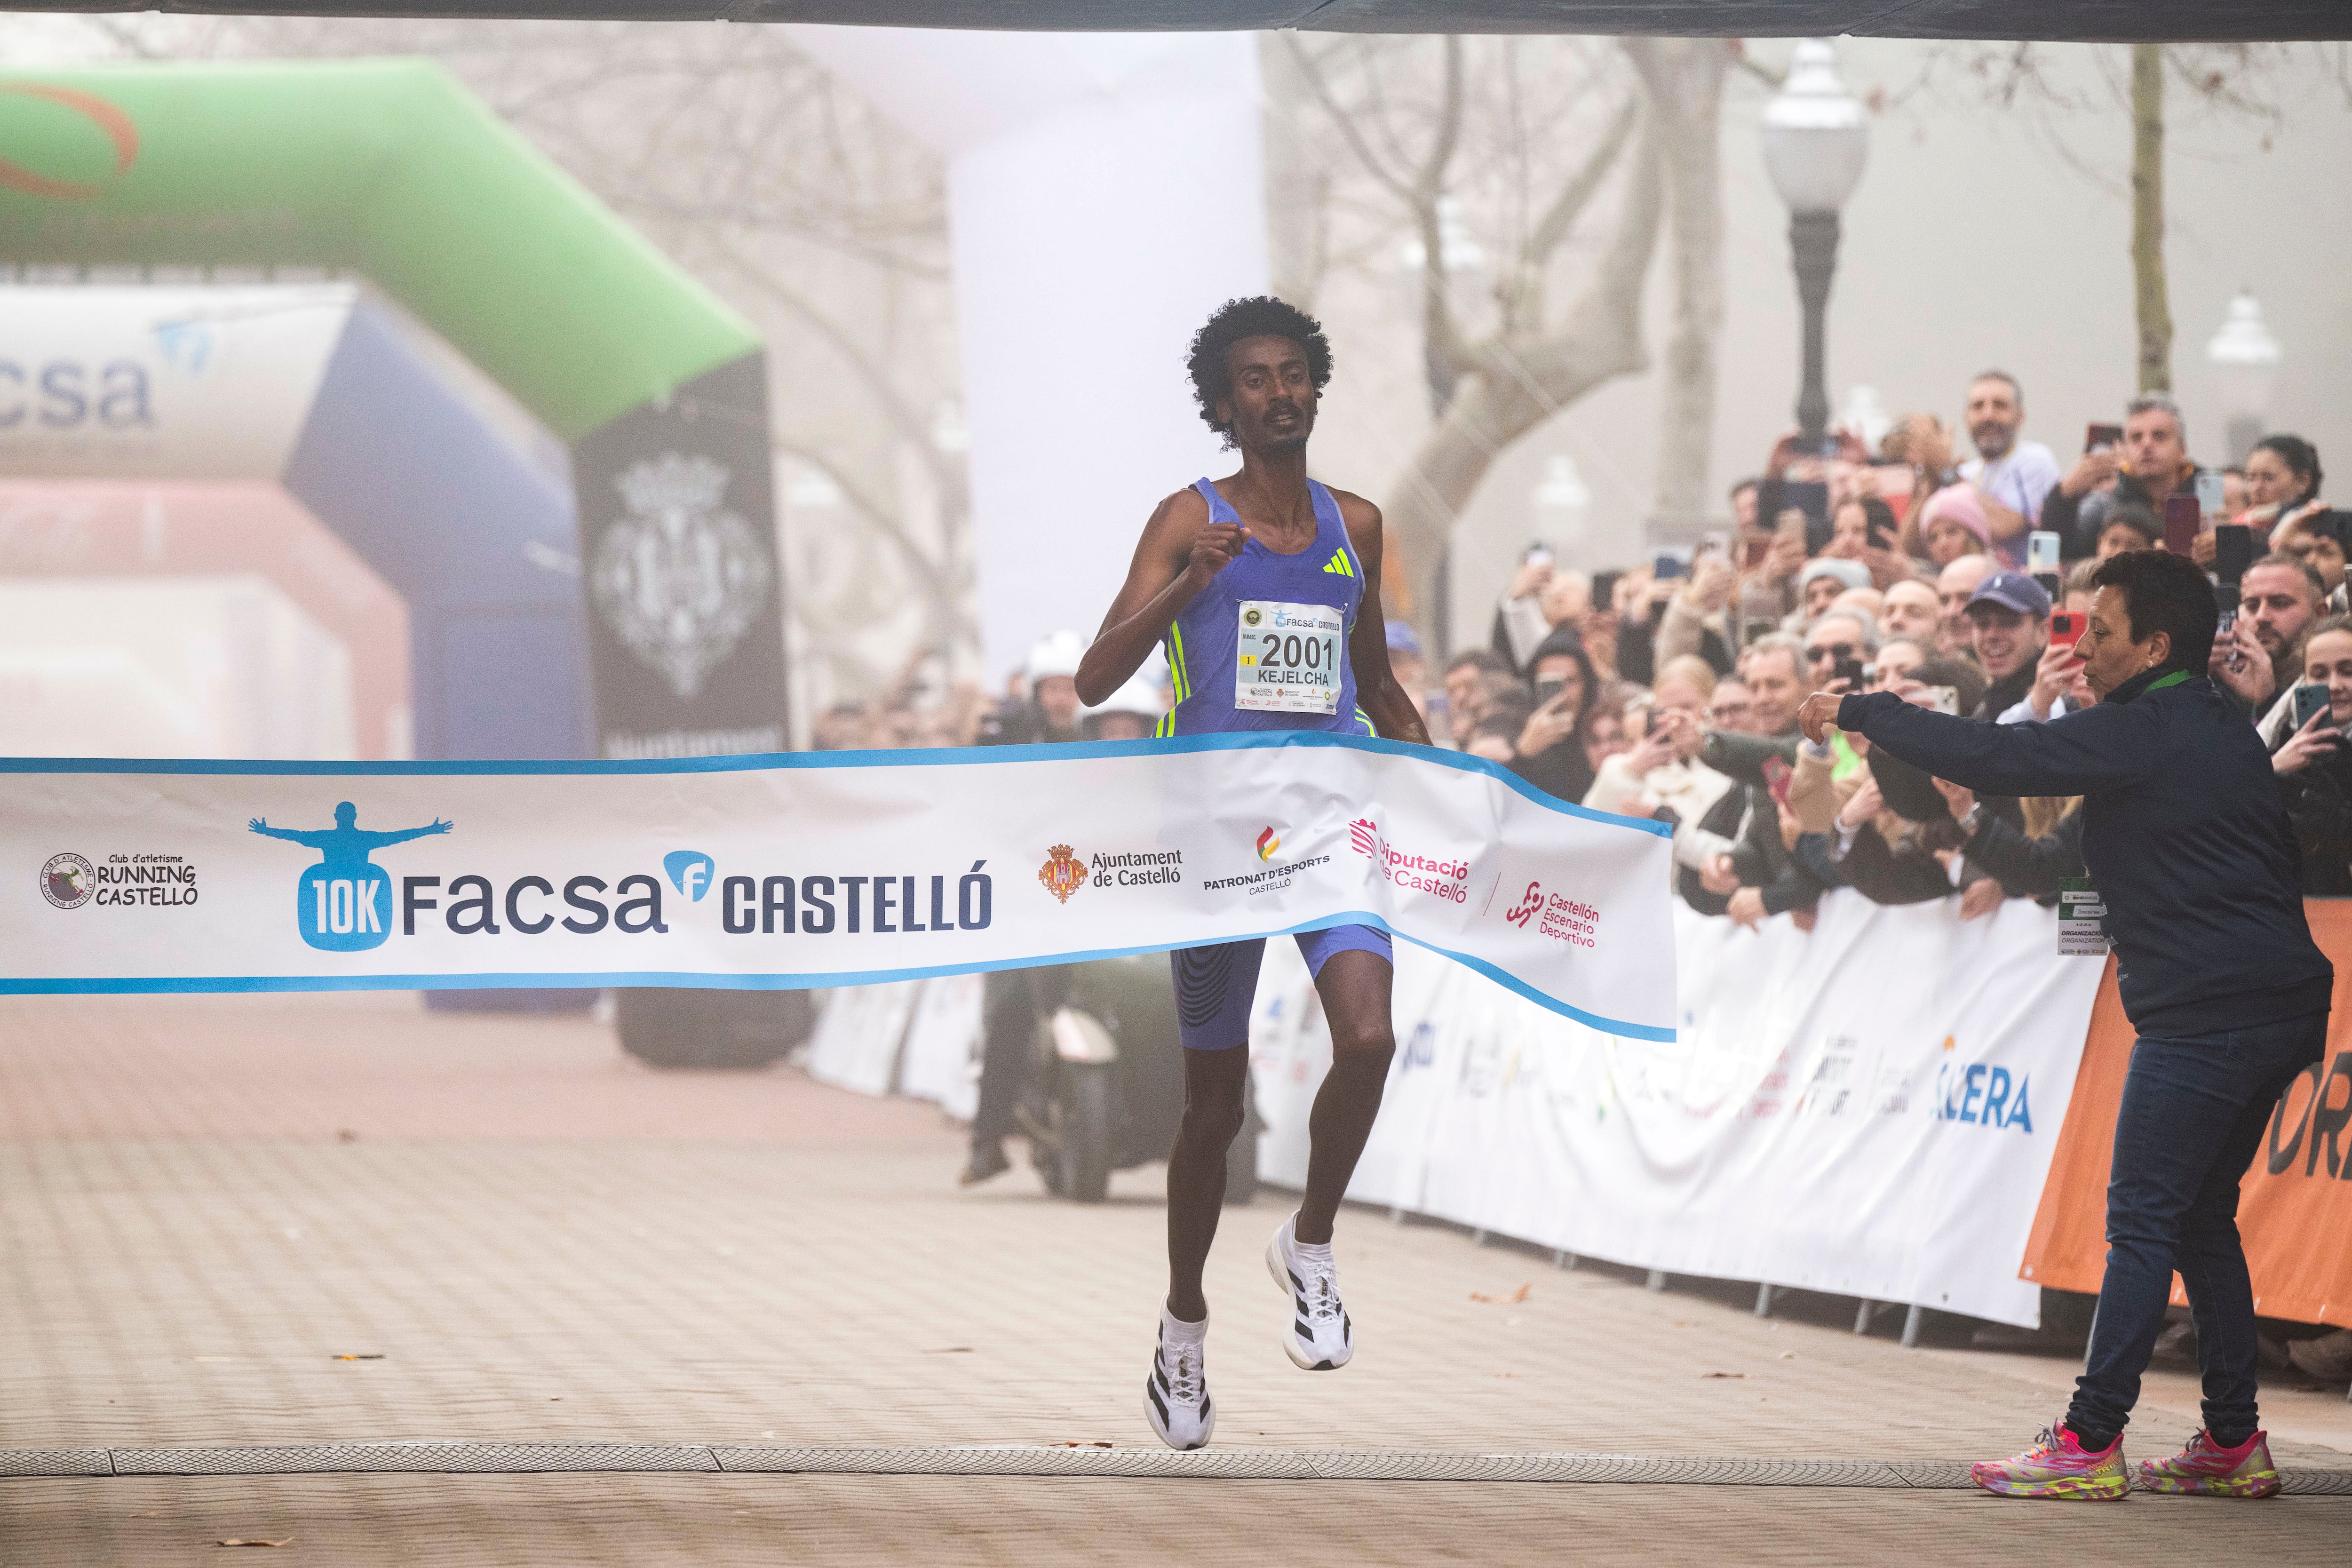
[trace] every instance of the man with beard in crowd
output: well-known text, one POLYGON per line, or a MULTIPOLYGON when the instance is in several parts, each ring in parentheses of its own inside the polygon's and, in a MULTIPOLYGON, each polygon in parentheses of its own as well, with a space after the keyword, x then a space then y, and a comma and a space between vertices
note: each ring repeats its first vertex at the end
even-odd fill
POLYGON ((2247 569, 2241 582, 2239 611, 2228 637, 2217 637, 2209 669, 2212 679, 2250 708, 2256 722, 2265 717, 2282 692, 2295 682, 2303 639, 2323 613, 2326 586, 2315 569, 2287 555, 2274 554, 2263 557, 2247 569))
POLYGON ((2045 498, 2061 481, 2061 469, 2051 449, 2040 443, 2018 439, 2023 416, 2021 390, 2014 377, 2000 370, 1989 370, 1977 375, 1969 385, 1965 422, 1979 456, 1959 465, 1958 472, 1990 502, 2021 520, 2021 525, 2005 535, 2000 518, 1993 524, 1993 535, 2014 550, 2014 532, 2039 527, 2045 498))

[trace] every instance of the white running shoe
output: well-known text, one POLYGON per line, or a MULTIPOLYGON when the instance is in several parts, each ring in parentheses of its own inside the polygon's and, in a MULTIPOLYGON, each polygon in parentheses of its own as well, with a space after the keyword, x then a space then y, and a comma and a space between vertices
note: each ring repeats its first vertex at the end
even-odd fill
POLYGON ((1164 1304, 1151 1373, 1146 1383, 1146 1415, 1155 1434, 1172 1449, 1186 1450, 1205 1447, 1213 1434, 1216 1415, 1205 1384, 1204 1358, 1205 1321, 1190 1325, 1171 1317, 1164 1304))
POLYGON ((1273 1235, 1265 1257, 1274 1282, 1291 1298, 1295 1320, 1284 1335, 1284 1349, 1296 1365, 1308 1371, 1335 1370, 1347 1364, 1352 1355, 1352 1328, 1340 1298, 1328 1247, 1319 1248, 1320 1259, 1311 1259, 1295 1238, 1296 1215, 1295 1211, 1273 1235))

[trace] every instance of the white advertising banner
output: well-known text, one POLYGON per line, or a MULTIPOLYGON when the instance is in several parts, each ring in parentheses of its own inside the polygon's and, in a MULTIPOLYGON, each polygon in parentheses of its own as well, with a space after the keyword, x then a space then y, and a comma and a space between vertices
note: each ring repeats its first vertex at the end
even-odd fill
POLYGON ((583 985, 833 986, 1079 960, 1354 923, 1377 925, 1456 958, 1540 1005, 1635 1038, 1669 1040, 1675 1032, 1675 965, 1663 828, 1554 802, 1483 760, 1395 743, 1313 731, 981 750, 803 754, 654 762, 326 763, 0 760, 0 991, 23 993, 583 985))
MULTIPOLYGON (((2102 963, 2059 955, 2056 914, 2019 900, 1974 922, 1957 920, 1957 900, 1884 908, 1843 889, 1825 896, 1810 934, 1780 916, 1754 933, 1675 904, 1681 1005, 1673 1040, 1633 1039, 1539 1011, 1458 965, 1400 948, 1396 978, 1397 1054, 1382 1110, 1349 1195, 1633 1267, 1917 1304, 2028 1326, 2038 1322, 2038 1289, 2017 1274, 2070 1097, 2102 963)), ((1260 1111, 1268 1124, 1260 1163, 1272 1181, 1304 1184, 1307 1110, 1328 1058, 1328 1037, 1296 956, 1274 948, 1262 977, 1252 1043, 1260 1111)))
POLYGON ((353 284, 201 286, 14 286, 0 289, 0 473, 10 476, 279 479, 359 293, 353 284))

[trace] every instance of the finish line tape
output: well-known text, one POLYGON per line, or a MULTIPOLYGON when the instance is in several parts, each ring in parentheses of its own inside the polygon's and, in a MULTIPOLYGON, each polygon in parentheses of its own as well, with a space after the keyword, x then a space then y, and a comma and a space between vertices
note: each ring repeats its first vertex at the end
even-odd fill
POLYGON ((1672 1040, 1675 999, 1667 829, 1553 800, 1481 758, 1325 732, 1270 732, 1052 746, 742 756, 656 762, 334 763, 0 759, 0 992, 21 994, 643 985, 790 990, 1063 963, 1363 923, 1452 956, 1549 1008, 1613 1035, 1672 1040))

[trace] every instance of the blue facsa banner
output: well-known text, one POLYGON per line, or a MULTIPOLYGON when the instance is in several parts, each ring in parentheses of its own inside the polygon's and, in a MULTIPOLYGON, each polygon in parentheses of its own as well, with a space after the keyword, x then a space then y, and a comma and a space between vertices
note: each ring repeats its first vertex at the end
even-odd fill
POLYGON ((791 989, 1021 967, 1363 923, 1455 957, 1551 1010, 1629 1038, 1674 1038, 1675 979, 1665 829, 1558 802, 1482 760, 1391 742, 1312 731, 999 749, 721 757, 676 762, 332 763, 0 760, 0 992, 49 993, 637 985, 791 989))

